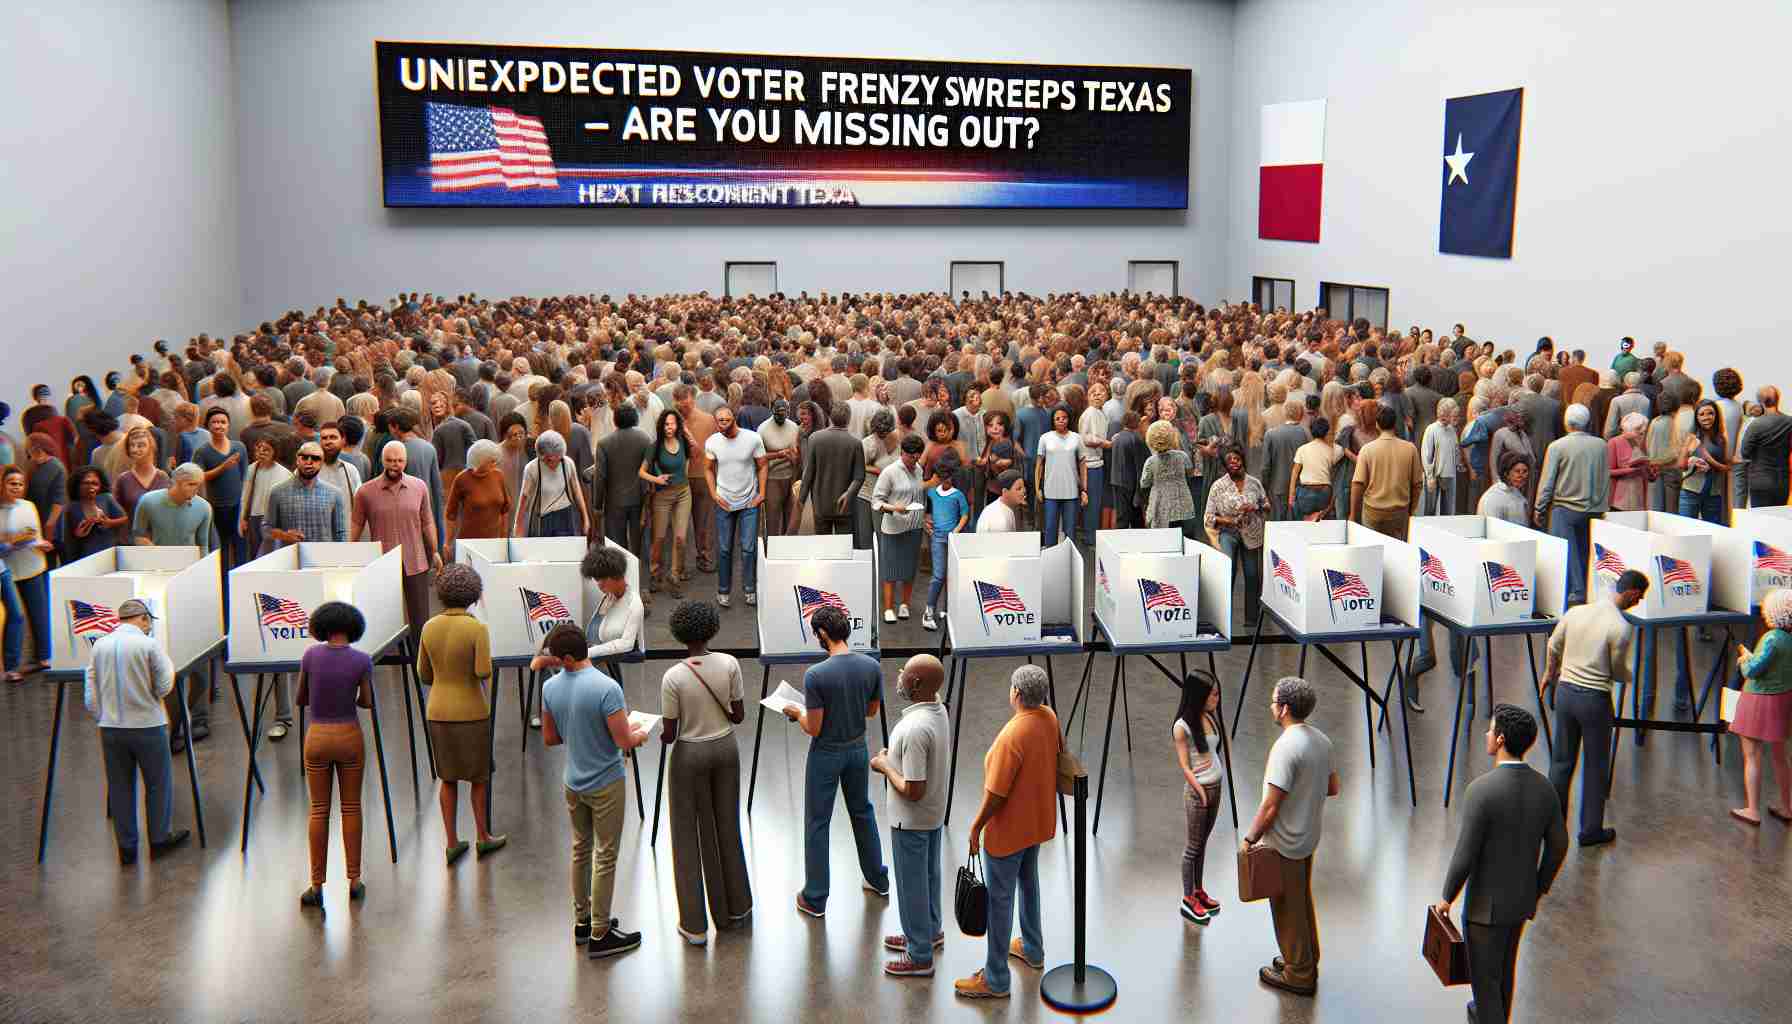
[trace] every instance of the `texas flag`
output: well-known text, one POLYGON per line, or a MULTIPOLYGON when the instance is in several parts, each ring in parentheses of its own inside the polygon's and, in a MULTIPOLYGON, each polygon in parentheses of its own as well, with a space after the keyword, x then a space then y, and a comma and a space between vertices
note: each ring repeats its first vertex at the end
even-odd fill
POLYGON ((1324 136, 1326 103, 1325 99, 1264 105, 1261 111, 1259 206, 1259 235, 1260 239, 1318 242, 1320 237, 1324 136))

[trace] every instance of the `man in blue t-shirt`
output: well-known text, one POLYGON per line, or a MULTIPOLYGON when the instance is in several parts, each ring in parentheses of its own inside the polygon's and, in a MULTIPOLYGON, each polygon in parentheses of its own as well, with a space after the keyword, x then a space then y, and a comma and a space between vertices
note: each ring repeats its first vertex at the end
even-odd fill
POLYGON ((591 666, 584 630, 570 623, 556 628, 547 638, 543 650, 559 662, 562 670, 544 684, 542 695, 542 730, 546 745, 566 745, 565 796, 573 827, 572 885, 575 914, 574 943, 586 944, 590 959, 608 957, 640 947, 641 933, 624 931, 610 915, 615 883, 615 870, 627 808, 623 754, 647 742, 647 730, 631 728, 623 692, 618 683, 591 666))
POLYGON ((805 671, 805 711, 787 707, 784 713, 813 738, 807 758, 805 789, 805 886, 795 902, 799 912, 818 918, 824 916, 829 887, 829 832, 837 788, 844 793, 866 890, 887 899, 890 881, 883 859, 875 813, 868 795, 870 768, 864 737, 866 720, 879 715, 881 704, 881 668, 875 659, 848 649, 851 627, 844 612, 830 606, 815 611, 810 624, 828 657, 805 671))

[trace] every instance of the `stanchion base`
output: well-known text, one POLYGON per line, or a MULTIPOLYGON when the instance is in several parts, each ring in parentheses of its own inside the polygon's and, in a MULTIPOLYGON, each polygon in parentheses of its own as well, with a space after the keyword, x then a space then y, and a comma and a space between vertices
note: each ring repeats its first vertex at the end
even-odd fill
POLYGON ((1067 963, 1047 971, 1040 982, 1040 994, 1043 1002, 1052 1009, 1065 1014, 1088 1015, 1104 1012, 1117 1001, 1117 984, 1113 976, 1101 968, 1085 964, 1083 983, 1077 983, 1075 964, 1067 963))

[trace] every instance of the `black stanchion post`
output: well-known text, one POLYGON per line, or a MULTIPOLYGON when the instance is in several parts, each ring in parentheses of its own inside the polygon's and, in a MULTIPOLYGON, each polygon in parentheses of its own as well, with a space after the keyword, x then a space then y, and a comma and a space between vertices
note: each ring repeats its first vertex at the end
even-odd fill
POLYGON ((1086 962, 1086 903, 1087 859, 1086 821, 1088 781, 1086 773, 1079 773, 1075 781, 1075 800, 1077 827, 1074 837, 1074 962, 1053 968, 1042 977, 1040 987, 1042 1001, 1053 1010, 1067 1014, 1086 1015, 1104 1011, 1116 1003, 1118 991, 1114 977, 1104 969, 1086 962))

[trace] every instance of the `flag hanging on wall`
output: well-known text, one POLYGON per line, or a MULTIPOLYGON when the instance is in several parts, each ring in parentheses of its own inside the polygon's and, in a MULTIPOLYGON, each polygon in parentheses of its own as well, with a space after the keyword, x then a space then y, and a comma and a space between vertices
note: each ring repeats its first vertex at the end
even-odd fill
POLYGON ((1511 258, 1513 241, 1523 99, 1523 88, 1446 99, 1439 247, 1440 252, 1482 257, 1511 258))
POLYGON ((1319 242, 1321 221, 1324 135, 1326 103, 1325 99, 1264 105, 1261 112, 1259 199, 1259 235, 1260 239, 1319 242))

